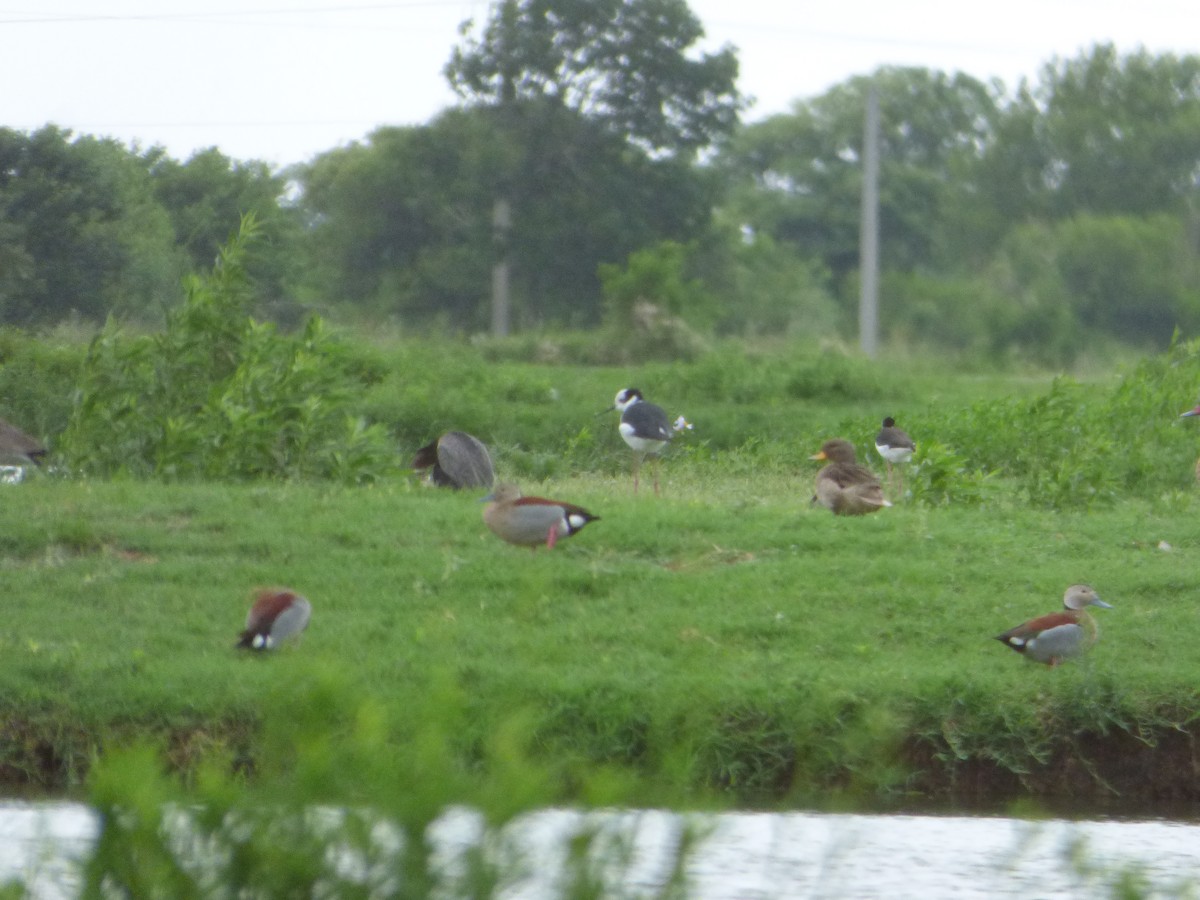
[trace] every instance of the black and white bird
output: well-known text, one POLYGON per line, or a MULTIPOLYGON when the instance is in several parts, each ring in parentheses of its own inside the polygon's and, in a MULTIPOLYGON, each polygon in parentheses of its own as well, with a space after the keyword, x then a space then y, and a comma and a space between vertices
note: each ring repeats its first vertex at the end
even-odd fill
MULTIPOLYGON (((900 466, 910 462, 916 447, 912 439, 904 430, 897 427, 894 417, 888 416, 883 419, 882 426, 875 439, 875 447, 882 458, 886 461, 889 485, 893 483, 893 466, 900 466)), ((899 487, 899 494, 903 495, 903 475, 901 470, 898 477, 899 487)))
POLYGON ((662 408, 645 400, 640 390, 630 387, 617 392, 613 406, 603 412, 614 409, 620 412, 619 432, 626 443, 634 452, 633 476, 635 494, 639 485, 639 470, 645 457, 650 456, 652 460, 654 489, 657 496, 660 492, 658 476, 658 456, 672 439, 674 434, 669 417, 662 408))

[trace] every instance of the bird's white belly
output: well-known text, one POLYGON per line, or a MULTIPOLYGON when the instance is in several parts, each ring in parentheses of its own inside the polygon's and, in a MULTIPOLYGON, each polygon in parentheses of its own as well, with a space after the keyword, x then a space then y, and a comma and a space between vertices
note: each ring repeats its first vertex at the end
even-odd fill
POLYGON ((892 463, 903 463, 911 460, 913 454, 913 450, 909 448, 883 447, 877 446, 877 450, 884 459, 892 463))
POLYGON ((1043 662, 1053 658, 1062 658, 1076 655, 1081 651, 1085 636, 1083 628, 1076 624, 1065 624, 1046 630, 1028 643, 1025 653, 1043 662))
POLYGON ((620 433, 625 442, 634 450, 640 453, 659 453, 665 444, 666 441, 642 437, 635 434, 635 428, 623 422, 619 427, 620 433))

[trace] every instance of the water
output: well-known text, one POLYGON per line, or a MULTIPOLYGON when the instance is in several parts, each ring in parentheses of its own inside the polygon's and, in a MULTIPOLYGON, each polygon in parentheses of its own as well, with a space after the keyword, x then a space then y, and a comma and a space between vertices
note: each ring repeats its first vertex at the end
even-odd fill
MULTIPOLYGON (((1085 898, 1111 896, 1123 877, 1134 877, 1144 897, 1200 896, 1200 825, 1167 821, 1035 821, 998 817, 776 813, 722 813, 700 818, 659 811, 583 813, 569 810, 542 810, 517 819, 504 832, 527 862, 506 878, 500 895, 513 900, 539 900, 557 897, 568 837, 582 829, 595 829, 600 845, 609 839, 626 840, 632 854, 609 872, 610 896, 653 896, 669 875, 675 847, 690 822, 698 826, 700 835, 688 858, 689 897, 710 900, 898 898, 1085 898)), ((30 897, 56 900, 77 894, 77 863, 96 836, 96 818, 86 806, 72 803, 0 803, 0 881, 23 878, 30 897)), ((453 866, 456 853, 480 839, 483 819, 469 810, 456 809, 441 817, 431 832, 447 866, 453 866)))
POLYGON ((96 819, 88 807, 78 803, 40 801, 36 802, 0 802, 0 884, 17 879, 26 885, 29 896, 36 898, 57 898, 74 896, 69 887, 77 883, 77 861, 84 858, 96 835, 96 819))

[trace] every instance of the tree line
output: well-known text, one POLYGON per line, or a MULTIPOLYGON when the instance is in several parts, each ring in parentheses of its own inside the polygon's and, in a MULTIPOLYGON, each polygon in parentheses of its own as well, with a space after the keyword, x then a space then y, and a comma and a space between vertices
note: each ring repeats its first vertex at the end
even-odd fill
POLYGON ((1002 84, 929 69, 889 67, 852 78, 763 121, 743 125, 735 48, 696 53, 704 29, 683 0, 504 0, 481 25, 466 28, 444 71, 462 101, 423 125, 378 128, 363 140, 285 170, 228 158, 215 147, 178 162, 156 146, 149 150, 48 125, 29 134, 0 128, 0 323, 35 329, 69 319, 159 322, 183 301, 185 274, 207 270, 244 215, 252 212, 263 236, 246 255, 258 314, 288 325, 312 310, 364 323, 391 321, 410 331, 482 332, 489 328, 492 267, 502 258, 510 265, 515 328, 662 328, 665 321, 698 333, 851 337, 856 319, 863 110, 868 89, 878 92, 881 116, 881 309, 885 340, 972 353, 1023 353, 1058 363, 1103 340, 1165 347, 1176 328, 1193 335, 1200 323, 1200 56, 1119 52, 1109 44, 1045 64, 1037 78, 1010 91, 1002 84), (499 233, 492 220, 498 197, 510 203, 512 227, 499 233))

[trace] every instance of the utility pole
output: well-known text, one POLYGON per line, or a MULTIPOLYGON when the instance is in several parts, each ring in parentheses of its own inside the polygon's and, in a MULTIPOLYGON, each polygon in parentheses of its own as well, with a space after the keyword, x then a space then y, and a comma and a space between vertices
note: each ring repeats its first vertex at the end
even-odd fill
MULTIPOLYGON (((493 230, 492 305, 492 335, 505 338, 510 332, 511 309, 510 294, 510 257, 512 218, 511 188, 514 181, 513 172, 503 179, 502 193, 494 199, 492 221, 493 230)), ((503 128, 507 130, 510 138, 515 127, 516 105, 516 76, 511 59, 511 49, 515 42, 514 37, 518 12, 515 0, 504 0, 500 18, 501 29, 500 52, 502 79, 500 98, 500 119, 503 128)))
POLYGON ((878 212, 879 198, 879 105, 877 88, 873 82, 867 92, 862 159, 863 175, 860 234, 860 302, 859 319, 861 351, 869 358, 876 357, 878 342, 878 286, 879 240, 878 212))
POLYGON ((509 232, 511 228, 511 210, 509 200, 503 196, 494 200, 493 213, 493 244, 495 256, 492 271, 492 334, 497 337, 506 337, 509 333, 510 323, 509 270, 509 232))

